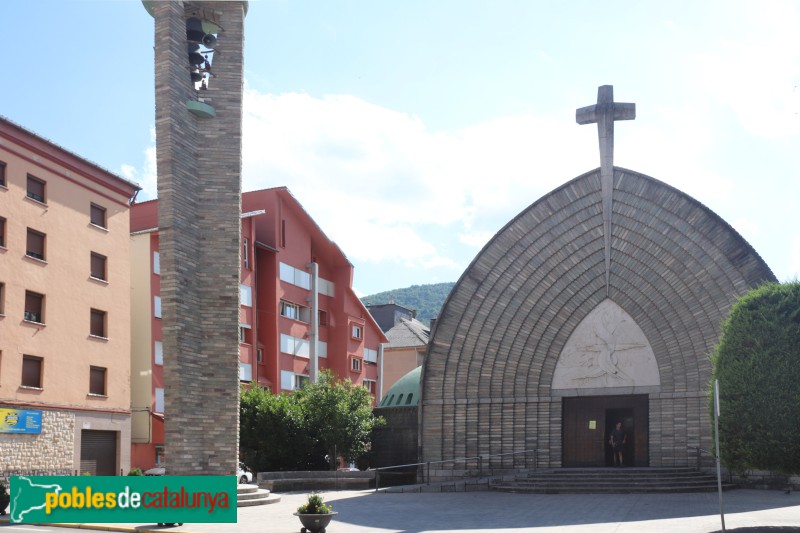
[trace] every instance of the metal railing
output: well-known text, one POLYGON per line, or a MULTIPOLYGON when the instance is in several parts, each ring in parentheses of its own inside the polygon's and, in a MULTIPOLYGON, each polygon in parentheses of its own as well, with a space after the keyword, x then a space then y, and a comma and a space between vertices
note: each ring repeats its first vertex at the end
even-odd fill
POLYGON ((701 459, 703 454, 705 454, 713 459, 717 459, 715 455, 712 451, 697 446, 690 445, 686 447, 691 450, 696 450, 696 466, 697 470, 701 470, 701 459))
POLYGON ((530 449, 528 450, 484 455, 470 456, 454 459, 413 463, 374 468, 375 474, 375 491, 377 492, 380 487, 380 477, 381 471, 404 468, 415 467, 424 467, 424 471, 423 482, 430 486, 430 466, 449 463, 467 463, 473 460, 477 462, 478 477, 482 477, 483 473, 483 461, 499 457, 512 456, 534 453, 533 458, 534 469, 538 469, 538 453, 549 451, 544 449, 530 449))

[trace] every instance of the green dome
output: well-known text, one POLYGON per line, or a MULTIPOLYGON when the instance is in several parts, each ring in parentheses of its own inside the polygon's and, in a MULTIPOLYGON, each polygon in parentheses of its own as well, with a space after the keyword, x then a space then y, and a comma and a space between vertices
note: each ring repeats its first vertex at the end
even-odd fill
POLYGON ((420 384, 421 372, 422 366, 415 368, 402 377, 391 387, 382 400, 379 407, 394 407, 417 406, 420 395, 420 384))

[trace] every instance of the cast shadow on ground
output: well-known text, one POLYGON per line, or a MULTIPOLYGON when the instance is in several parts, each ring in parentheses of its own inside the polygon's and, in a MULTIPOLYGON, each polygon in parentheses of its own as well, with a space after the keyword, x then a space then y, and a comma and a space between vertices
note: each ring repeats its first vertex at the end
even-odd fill
MULTIPOLYGON (((411 533, 426 531, 456 531, 470 529, 496 530, 532 527, 560 527, 593 524, 632 522, 716 515, 720 509, 717 493, 659 494, 559 494, 553 495, 531 494, 512 494, 496 492, 468 492, 464 493, 428 493, 376 494, 332 500, 335 510, 339 512, 336 523, 388 529, 411 533)), ((783 491, 734 490, 724 493, 726 515, 799 506, 800 494, 785 495, 783 491)), ((800 528, 771 527, 767 529, 742 528, 729 530, 738 533, 800 533, 800 528)))

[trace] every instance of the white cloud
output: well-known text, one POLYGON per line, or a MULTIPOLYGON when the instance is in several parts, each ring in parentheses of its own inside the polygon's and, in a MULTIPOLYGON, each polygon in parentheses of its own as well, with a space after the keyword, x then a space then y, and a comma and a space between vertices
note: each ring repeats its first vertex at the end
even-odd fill
MULTIPOLYGON (((418 116, 388 109, 348 95, 333 95, 317 98, 299 92, 276 95, 244 91, 243 152, 243 187, 245 191, 286 185, 325 232, 352 261, 375 263, 386 261, 422 270, 439 269, 459 272, 500 227, 540 197, 565 182, 599 165, 596 127, 575 125, 573 109, 554 110, 547 116, 502 117, 450 132, 431 131, 418 116), (444 244, 442 235, 453 236, 444 244)), ((700 110, 674 106, 649 111, 650 118, 634 125, 620 122, 617 164, 650 174, 697 197, 718 199, 731 189, 728 180, 707 169, 703 158, 715 139, 700 110)), ((125 169, 126 175, 143 185, 146 197, 156 197, 155 146, 148 148, 144 170, 125 169)))
POLYGON ((139 201, 143 201, 156 198, 157 194, 156 148, 155 145, 155 128, 151 128, 150 133, 150 137, 151 145, 146 148, 144 152, 145 156, 142 169, 138 169, 132 165, 127 164, 121 166, 121 173, 125 178, 138 184, 142 189, 137 199, 139 201))
POLYGON ((481 249, 494 235, 494 233, 486 231, 481 232, 469 233, 459 233, 458 238, 459 242, 475 249, 481 249))
POLYGON ((731 222, 731 226, 733 226, 739 234, 743 236, 748 242, 752 242, 760 235, 760 229, 758 224, 754 221, 745 217, 740 217, 731 222))
POLYGON ((248 190, 284 185, 289 187, 329 236, 341 246, 347 255, 357 259, 409 261, 422 266, 429 265, 457 267, 459 259, 438 257, 434 244, 424 237, 420 225, 431 225, 478 236, 494 233, 495 227, 486 228, 498 219, 507 220, 549 190, 580 173, 597 166, 595 151, 582 145, 593 140, 577 135, 571 115, 557 118, 543 118, 528 116, 499 118, 454 132, 431 132, 419 117, 387 109, 345 94, 319 98, 297 93, 270 95, 248 90, 245 94, 243 189, 248 190))
POLYGON ((800 122, 795 114, 798 102, 794 89, 800 75, 800 34, 797 30, 800 20, 797 2, 785 1, 770 1, 739 5, 744 19, 748 21, 746 31, 733 38, 720 38, 716 50, 703 54, 699 59, 697 78, 712 97, 730 107, 744 128, 756 135, 767 138, 777 138, 800 133, 800 122))

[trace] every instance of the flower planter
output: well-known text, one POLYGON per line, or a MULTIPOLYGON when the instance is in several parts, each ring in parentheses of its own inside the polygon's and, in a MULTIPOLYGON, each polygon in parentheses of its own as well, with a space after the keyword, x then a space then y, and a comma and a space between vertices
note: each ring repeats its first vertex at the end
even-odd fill
POLYGON ((329 524, 334 516, 339 513, 333 512, 325 514, 304 514, 295 512, 294 515, 299 517, 302 525, 301 533, 325 533, 325 529, 329 524))

